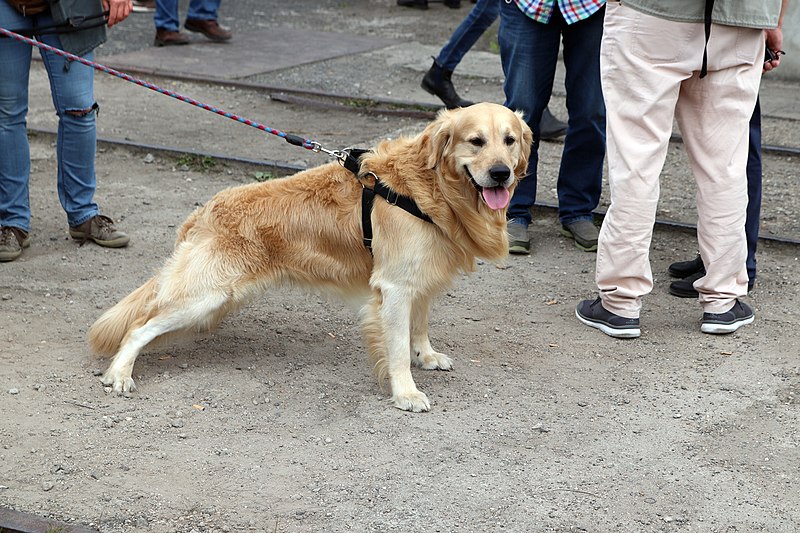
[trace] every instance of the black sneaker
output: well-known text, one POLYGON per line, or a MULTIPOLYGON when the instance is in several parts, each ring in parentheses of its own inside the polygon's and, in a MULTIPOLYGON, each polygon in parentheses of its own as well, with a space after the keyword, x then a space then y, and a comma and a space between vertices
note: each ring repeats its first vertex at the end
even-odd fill
POLYGON ((588 326, 595 328, 612 337, 619 338, 636 338, 640 336, 639 318, 624 318, 608 311, 603 306, 599 297, 593 301, 591 300, 584 300, 579 303, 575 313, 578 320, 588 326))
MULTIPOLYGON (((699 293, 693 288, 693 283, 705 275, 705 269, 704 269, 683 279, 672 282, 669 287, 669 293, 674 296, 682 298, 699 298, 699 293)), ((752 290, 756 281, 754 280, 748 282, 748 292, 752 290)))
POLYGON ((669 294, 682 298, 697 298, 699 295, 697 291, 693 288, 693 283, 705 275, 705 270, 701 268, 701 270, 683 279, 672 282, 669 286, 669 294))
POLYGON ((676 262, 670 264, 667 271, 670 276, 678 278, 686 278, 704 270, 704 265, 700 255, 698 254, 695 259, 686 261, 676 262))
POLYGON ((754 312, 747 304, 742 302, 737 299, 733 307, 727 312, 718 314, 712 313, 704 313, 701 326, 701 332, 712 334, 726 334, 734 332, 742 326, 752 323, 754 320, 754 312))

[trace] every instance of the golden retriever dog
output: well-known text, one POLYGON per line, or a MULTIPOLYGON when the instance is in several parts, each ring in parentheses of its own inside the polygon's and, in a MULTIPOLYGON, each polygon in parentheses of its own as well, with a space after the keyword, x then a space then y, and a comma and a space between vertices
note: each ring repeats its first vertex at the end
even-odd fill
POLYGON ((452 370, 452 359, 432 348, 428 334, 428 316, 432 299, 450 285, 457 274, 475 270, 476 258, 499 260, 507 256, 506 210, 513 190, 527 168, 533 134, 520 115, 498 104, 482 103, 465 108, 442 112, 417 136, 384 141, 361 158, 359 177, 335 161, 282 179, 234 187, 220 192, 192 214, 179 230, 173 254, 157 274, 102 315, 89 330, 90 347, 96 354, 115 355, 101 382, 119 393, 135 390, 132 369, 140 351, 164 335, 212 330, 224 317, 276 285, 332 292, 360 306, 364 342, 380 385, 389 381, 393 404, 400 409, 417 412, 430 410, 429 398, 415 386, 410 364, 426 369, 452 370), (431 221, 423 220, 376 195, 371 215, 373 234, 371 252, 362 241, 362 188, 372 186, 376 177, 393 191, 412 199, 431 221))

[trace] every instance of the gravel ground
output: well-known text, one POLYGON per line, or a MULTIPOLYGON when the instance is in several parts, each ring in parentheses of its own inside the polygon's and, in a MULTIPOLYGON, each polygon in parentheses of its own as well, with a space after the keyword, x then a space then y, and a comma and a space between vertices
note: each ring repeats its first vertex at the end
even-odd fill
MULTIPOLYGON (((532 531, 643 532, 800 531, 797 465, 800 461, 798 302, 798 245, 761 242, 758 283, 748 299, 758 313, 755 323, 725 338, 700 334, 698 303, 668 296, 666 269, 671 260, 692 258, 696 247, 693 230, 658 226, 650 253, 657 286, 644 303, 641 339, 622 342, 580 325, 573 315, 576 302, 593 294, 594 255, 582 253, 560 235, 552 210, 536 208, 531 257, 511 257, 502 264, 481 263, 437 301, 432 313, 431 334, 433 345, 456 359, 454 372, 414 372, 416 382, 432 401, 432 412, 414 415, 393 409, 370 375, 354 312, 337 302, 293 291, 271 293, 223 323, 217 332, 143 354, 133 372, 140 391, 123 398, 106 393, 97 378, 108 362, 89 356, 85 339, 88 327, 105 310, 147 279, 171 252, 175 231, 189 213, 219 190, 264 177, 265 167, 102 143, 98 155, 99 203, 133 237, 129 249, 109 250, 70 241, 54 186, 53 137, 45 133, 32 136, 33 243, 20 260, 0 267, 0 506, 109 532, 532 531)), ((398 9, 390 2, 241 1, 224 5, 225 22, 241 31, 277 25, 379 35, 406 43, 366 54, 286 69, 260 80, 350 94, 435 102, 417 86, 431 55, 465 13, 435 5, 427 12, 398 9)), ((113 78, 96 77, 102 137, 229 157, 251 158, 304 167, 328 160, 233 122, 113 78)), ((234 89, 155 77, 167 87, 336 149, 420 130, 424 121, 280 104, 256 89, 234 89)), ((797 164, 791 157, 768 155, 765 161, 763 234, 798 239, 797 164)), ((682 223, 694 222, 693 191, 681 144, 672 144, 664 172, 659 217, 682 223)), ((800 146, 796 104, 779 97, 797 89, 792 83, 764 80, 765 143, 800 146)), ((490 38, 465 59, 460 85, 471 98, 501 101, 501 79, 484 66, 494 57, 490 38)), ((55 129, 46 79, 38 66, 32 76, 30 125, 37 130, 55 129)), ((141 15, 122 24, 104 55, 149 46, 152 28, 141 15)), ((561 144, 544 143, 541 150, 539 200, 551 203, 561 144)), ((552 109, 563 117, 563 94, 556 93, 552 109)))
POLYGON ((501 265, 481 263, 474 275, 462 278, 433 307, 431 334, 434 346, 456 358, 453 372, 415 372, 415 379, 433 402, 431 413, 413 415, 393 409, 371 376, 353 312, 335 302, 292 291, 272 293, 225 322, 217 332, 140 356, 133 374, 141 389, 127 398, 106 394, 97 377, 107 363, 89 356, 84 334, 99 314, 145 280, 167 257, 180 221, 217 190, 255 179, 256 168, 221 163, 202 172, 200 162, 104 145, 99 155, 100 203, 133 235, 130 248, 113 251, 90 245, 79 247, 67 238, 52 181, 54 165, 50 138, 33 137, 33 246, 18 260, 0 268, 0 505, 109 532, 326 531, 792 531, 800 528, 796 465, 800 462, 797 399, 800 388, 797 337, 798 260, 796 247, 769 243, 761 246, 759 283, 749 299, 756 310, 757 322, 728 337, 711 337, 698 332, 699 306, 666 294, 668 262, 695 253, 691 231, 657 230, 651 253, 657 284, 642 313, 643 338, 620 342, 578 324, 573 315, 575 302, 592 294, 594 255, 580 252, 558 234, 552 212, 537 210, 532 257, 513 257, 501 265))

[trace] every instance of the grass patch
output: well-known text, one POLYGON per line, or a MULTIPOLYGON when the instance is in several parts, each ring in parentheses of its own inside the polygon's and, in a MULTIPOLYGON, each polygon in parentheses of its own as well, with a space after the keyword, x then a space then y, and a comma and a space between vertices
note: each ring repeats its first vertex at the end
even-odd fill
POLYGON ((210 156, 206 156, 190 154, 184 154, 178 159, 177 164, 179 166, 185 166, 192 170, 201 172, 213 169, 217 164, 216 160, 210 156))

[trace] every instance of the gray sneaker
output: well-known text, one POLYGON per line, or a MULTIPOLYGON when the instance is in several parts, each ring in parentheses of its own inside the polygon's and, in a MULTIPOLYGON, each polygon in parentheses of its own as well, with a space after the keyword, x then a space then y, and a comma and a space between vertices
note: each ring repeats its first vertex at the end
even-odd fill
POLYGON ((509 240, 509 253, 520 255, 530 255, 530 240, 528 234, 528 223, 523 219, 516 218, 508 221, 507 225, 507 229, 509 240))
POLYGON ((19 228, 13 227, 2 227, 0 230, 0 262, 7 262, 15 260, 22 254, 22 250, 30 246, 30 237, 26 232, 19 228))
POLYGON ((599 231, 592 220, 580 219, 569 223, 562 225, 561 234, 566 237, 574 239, 576 247, 587 252, 593 252, 597 250, 599 231))
POLYGON ((638 318, 626 318, 615 314, 605 309, 602 305, 602 301, 599 297, 594 300, 583 300, 577 305, 575 313, 579 321, 586 325, 597 329, 609 336, 617 338, 636 338, 640 336, 640 327, 638 318))
POLYGON ((123 247, 127 245, 129 241, 128 235, 121 231, 115 228, 113 221, 108 217, 101 215, 96 215, 77 227, 70 227, 69 232, 72 238, 81 241, 81 245, 88 241, 92 241, 99 245, 104 247, 115 248, 123 247))
POLYGON ((752 323, 754 320, 754 312, 746 303, 742 302, 737 299, 731 309, 724 313, 704 313, 701 325, 701 332, 711 334, 726 334, 731 333, 737 330, 742 326, 752 323))

